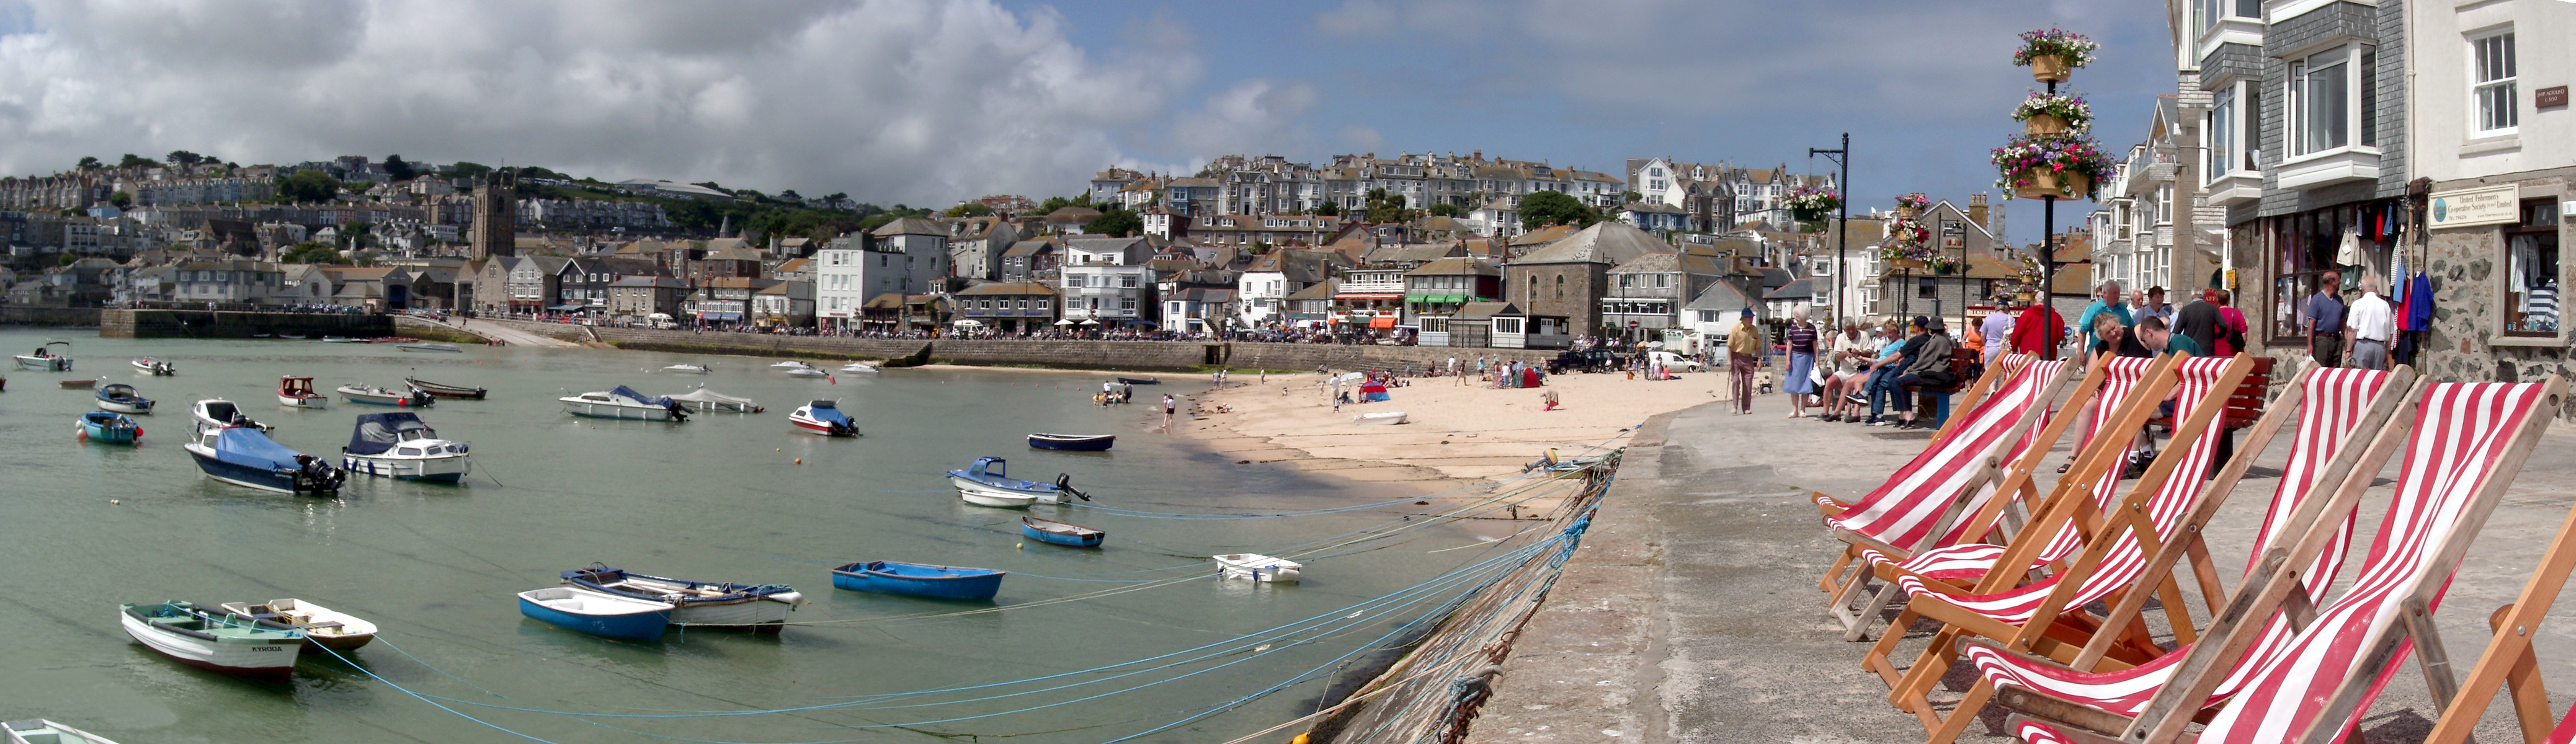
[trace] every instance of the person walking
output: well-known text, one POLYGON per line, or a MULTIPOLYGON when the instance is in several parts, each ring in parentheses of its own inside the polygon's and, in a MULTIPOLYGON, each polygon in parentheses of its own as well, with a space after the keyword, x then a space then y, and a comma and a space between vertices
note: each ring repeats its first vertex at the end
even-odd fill
POLYGON ((1809 397, 1819 392, 1815 379, 1815 366, 1818 337, 1817 329, 1809 320, 1810 311, 1804 306, 1793 309, 1790 324, 1783 336, 1787 349, 1787 370, 1783 390, 1789 394, 1791 411, 1787 414, 1788 418, 1805 418, 1809 397))
POLYGON ((1738 324, 1729 334, 1728 342, 1731 379, 1735 413, 1741 415, 1751 413, 1751 403, 1754 392, 1754 378, 1768 344, 1761 328, 1755 321, 1752 308, 1748 307, 1742 310, 1738 324))
POLYGON ((2318 290, 2306 300, 2301 313, 2309 357, 2322 367, 2339 367, 2343 359, 2345 306, 2337 293, 2341 278, 2339 272, 2327 271, 2320 276, 2318 290))
POLYGON ((1176 399, 1172 395, 1167 393, 1162 396, 1162 425, 1164 433, 1171 433, 1176 419, 1177 407, 1176 399))
POLYGON ((2358 282, 2361 295, 2348 307, 2344 325, 2346 366, 2372 370, 2388 370, 2390 345, 2395 333, 2393 305, 2378 294, 2378 279, 2365 274, 2358 282))
POLYGON ((2216 305, 2222 320, 2217 344, 2214 348, 2220 356, 2229 356, 2250 349, 2245 334, 2251 329, 2243 313, 2232 306, 2232 292, 2225 290, 2216 290, 2211 293, 2211 302, 2216 305))
POLYGON ((1997 309, 1983 319, 1979 330, 1986 339, 1983 362, 1990 367, 2002 355, 2012 348, 2011 340, 2014 324, 2010 299, 2002 299, 1997 301, 1997 309))
POLYGON ((2013 321, 2011 333, 2013 351, 2032 355, 2036 359, 2045 361, 2057 359, 2059 346, 2067 337, 2068 329, 2062 317, 2045 301, 2034 303, 2013 321))

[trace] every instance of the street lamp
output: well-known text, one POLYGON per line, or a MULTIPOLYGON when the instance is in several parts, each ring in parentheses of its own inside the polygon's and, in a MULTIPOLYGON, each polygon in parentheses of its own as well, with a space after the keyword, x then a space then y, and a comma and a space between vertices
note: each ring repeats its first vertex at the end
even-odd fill
POLYGON ((1833 308, 1830 317, 1836 326, 1841 325, 1843 309, 1846 302, 1845 293, 1847 261, 1848 212, 1853 193, 1849 185, 1849 167, 1848 163, 1849 137, 1848 132, 1841 134, 1841 146, 1833 149, 1810 148, 1809 157, 1824 155, 1841 169, 1836 186, 1843 196, 1835 225, 1836 259, 1833 270, 1833 308))

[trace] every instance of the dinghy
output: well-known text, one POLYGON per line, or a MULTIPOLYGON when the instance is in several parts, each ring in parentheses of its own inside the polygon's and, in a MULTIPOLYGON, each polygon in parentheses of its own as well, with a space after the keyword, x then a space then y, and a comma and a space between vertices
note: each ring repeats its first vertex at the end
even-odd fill
POLYGON ((799 430, 835 437, 847 437, 858 436, 860 432, 854 421, 837 409, 837 402, 832 400, 815 400, 791 413, 788 420, 799 430))
POLYGON ((1006 459, 993 457, 978 457, 968 469, 948 471, 949 480, 964 501, 971 504, 1004 508, 1025 508, 1035 503, 1059 504, 1067 502, 1066 495, 1089 501, 1088 495, 1070 486, 1068 474, 1061 474, 1052 485, 1011 478, 1006 475, 1006 459))
POLYGON ((256 489, 292 494, 308 493, 321 494, 335 493, 345 480, 347 474, 321 459, 299 453, 272 440, 255 428, 241 426, 200 431, 197 437, 182 446, 206 475, 219 481, 256 489))
POLYGON ((688 364, 673 364, 662 368, 663 371, 688 374, 697 374, 702 375, 709 374, 710 368, 704 365, 688 364))
POLYGON ((674 604, 676 608, 669 616, 669 623, 678 625, 745 629, 765 634, 779 633, 789 613, 804 602, 803 595, 784 585, 757 585, 705 582, 646 575, 595 564, 590 568, 561 571, 562 581, 579 588, 636 599, 674 604))
POLYGON ((117 444, 134 444, 144 431, 131 419, 121 414, 107 411, 92 411, 82 415, 75 428, 79 437, 90 442, 117 444))
POLYGON ((98 381, 97 379, 88 379, 84 379, 66 380, 58 381, 59 387, 63 389, 88 389, 93 387, 98 381))
POLYGON ((103 411, 131 414, 149 414, 155 402, 141 396, 133 386, 120 383, 112 383, 100 387, 95 394, 97 405, 103 411))
POLYGON ((277 393, 277 397, 281 405, 291 407, 321 409, 326 408, 329 398, 314 391, 311 377, 299 377, 287 376, 281 378, 277 393))
POLYGON ((968 568, 884 561, 849 563, 832 570, 835 588, 867 592, 962 600, 991 600, 1007 572, 980 568, 968 568))
POLYGON ((668 397, 649 397, 622 385, 608 391, 597 391, 559 398, 568 414, 581 417, 655 421, 685 421, 688 416, 680 403, 668 397))
POLYGON ((649 642, 659 640, 663 635, 675 606, 669 603, 635 598, 574 587, 549 587, 522 592, 517 595, 521 612, 526 617, 570 630, 611 638, 649 642))
POLYGON ((175 365, 167 361, 147 357, 132 360, 131 364, 139 371, 155 376, 168 376, 175 375, 175 365))
POLYGON ((358 404, 404 407, 428 407, 434 404, 435 398, 424 391, 408 388, 397 390, 359 383, 339 386, 336 391, 343 395, 348 402, 358 404))
POLYGON ((406 480, 425 480, 455 483, 471 472, 472 462, 465 443, 442 439, 413 412, 364 413, 358 417, 348 445, 343 448, 342 468, 349 472, 406 480))
POLYGON ((1407 423, 1408 417, 1406 412, 1382 412, 1361 414, 1353 418, 1353 423, 1360 425, 1394 425, 1407 423))
POLYGON ((9 744, 118 744, 112 740, 63 724, 44 719, 27 719, 0 723, 0 731, 5 731, 9 744))
POLYGON ((817 378, 830 376, 827 372, 818 368, 802 365, 785 370, 786 374, 794 377, 817 378))
POLYGON ((1216 555, 1211 558, 1221 566, 1221 575, 1227 578, 1239 578, 1268 583, 1297 583, 1302 565, 1295 562, 1259 554, 1245 553, 1216 555))
POLYGON ((120 605, 121 626, 131 637, 156 652, 193 667, 232 675, 283 680, 289 676, 305 638, 301 632, 279 623, 202 610, 185 601, 168 601, 160 603, 120 605))
POLYGON ((766 410, 752 399, 726 395, 713 392, 702 387, 687 393, 671 395, 666 397, 687 407, 703 411, 721 411, 743 413, 760 413, 766 410))
POLYGON ((1155 377, 1150 376, 1139 378, 1122 377, 1114 378, 1121 383, 1131 385, 1152 385, 1159 384, 1159 380, 1155 377))
POLYGON ((1103 531, 1063 522, 1038 518, 1033 516, 1024 516, 1021 520, 1023 537, 1045 543, 1076 548, 1095 548, 1100 546, 1106 535, 1103 531))
POLYGON ((234 402, 221 399, 205 399, 194 402, 191 410, 196 430, 200 432, 211 429, 218 429, 228 426, 246 426, 265 432, 271 431, 273 427, 253 421, 243 414, 234 402))
POLYGON ((288 598, 257 604, 242 602, 222 603, 221 608, 232 614, 285 625, 303 633, 307 641, 306 652, 324 649, 343 652, 354 650, 370 642, 378 629, 374 623, 301 600, 288 598))
POLYGON ((445 353, 461 353, 462 349, 454 345, 441 343, 399 343, 396 348, 406 352, 445 353))
POLYGON ((73 360, 68 356, 70 341, 57 339, 48 341, 36 349, 32 354, 14 356, 18 368, 39 371, 65 372, 73 370, 73 360), (62 347, 60 351, 53 350, 56 345, 62 347))
POLYGON ((403 379, 410 387, 440 398, 473 399, 485 399, 487 390, 483 388, 440 384, 409 377, 403 379))
POLYGON ((880 365, 864 362, 855 361, 838 368, 838 371, 848 373, 876 374, 882 371, 880 365))
POLYGON ((1045 433, 1032 433, 1027 439, 1030 448, 1069 451, 1105 451, 1111 449, 1116 439, 1116 435, 1068 435, 1045 433))

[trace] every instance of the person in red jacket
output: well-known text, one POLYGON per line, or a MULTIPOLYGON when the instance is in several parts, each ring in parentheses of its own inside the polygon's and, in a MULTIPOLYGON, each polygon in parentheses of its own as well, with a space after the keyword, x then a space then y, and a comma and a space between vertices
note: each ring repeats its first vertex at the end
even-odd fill
POLYGON ((2011 349, 2016 352, 2031 354, 2042 360, 2052 360, 2056 358, 2056 350, 2067 329, 2064 320, 2050 308, 2047 302, 2033 303, 2015 322, 2011 334, 2011 349))

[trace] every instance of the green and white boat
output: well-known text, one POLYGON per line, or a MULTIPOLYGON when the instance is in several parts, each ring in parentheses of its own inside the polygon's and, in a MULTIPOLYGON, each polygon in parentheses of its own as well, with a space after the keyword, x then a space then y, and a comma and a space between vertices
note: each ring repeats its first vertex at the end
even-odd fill
POLYGON ((188 602, 175 600, 160 603, 119 605, 122 626, 129 635, 153 650, 189 666, 239 676, 278 679, 288 678, 306 639, 302 632, 284 624, 228 613, 208 612, 188 602))
POLYGON ((5 731, 8 737, 6 741, 10 744, 117 744, 112 740, 62 724, 42 719, 29 719, 0 723, 0 731, 5 731))

